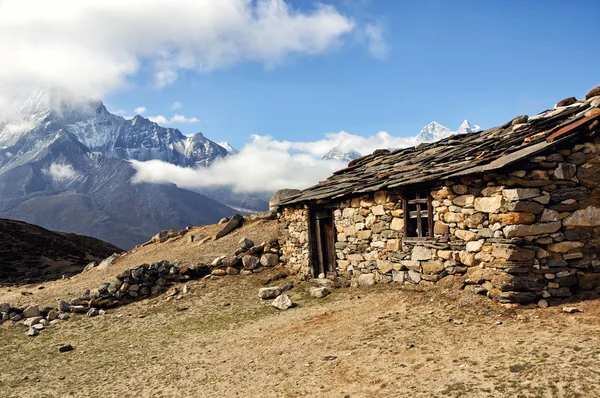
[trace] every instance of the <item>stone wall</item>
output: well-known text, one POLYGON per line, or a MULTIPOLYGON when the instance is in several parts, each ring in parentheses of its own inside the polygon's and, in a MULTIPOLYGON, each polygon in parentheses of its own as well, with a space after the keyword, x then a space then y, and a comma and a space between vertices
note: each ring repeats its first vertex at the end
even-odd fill
POLYGON ((279 231, 280 259, 290 270, 303 276, 310 276, 311 272, 310 268, 309 253, 309 218, 308 210, 301 208, 294 208, 290 207, 281 209, 279 213, 279 231))
MULTIPOLYGON (((574 145, 523 161, 503 173, 473 176, 446 182, 431 191, 435 238, 422 242, 403 241, 403 217, 401 195, 380 192, 335 203, 333 214, 337 231, 336 248, 338 275, 357 281, 369 279, 357 277, 362 274, 372 274, 375 281, 384 282, 431 284, 442 280, 458 282, 467 289, 485 294, 502 302, 529 302, 552 297, 569 297, 578 289, 595 290, 600 282, 600 172, 600 141, 574 145)), ((281 244, 293 270, 302 273, 309 272, 307 211, 286 209, 280 213, 280 220, 285 227, 281 244)))

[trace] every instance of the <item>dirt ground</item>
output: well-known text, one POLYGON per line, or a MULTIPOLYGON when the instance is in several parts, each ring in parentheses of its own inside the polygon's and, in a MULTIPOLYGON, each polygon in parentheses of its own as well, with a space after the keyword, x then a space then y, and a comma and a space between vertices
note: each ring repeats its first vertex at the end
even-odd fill
MULTIPOLYGON (((164 295, 109 310, 106 315, 90 318, 78 314, 72 319, 47 328, 38 337, 28 337, 23 324, 0 324, 0 397, 452 397, 600 397, 600 299, 569 303, 584 311, 574 314, 561 313, 561 307, 508 309, 473 293, 436 287, 381 285, 370 288, 340 288, 324 299, 309 298, 310 283, 298 283, 289 293, 297 306, 280 312, 256 296, 259 289, 274 270, 251 276, 229 276, 223 279, 187 282, 192 291, 179 300, 167 301, 164 295), (60 354, 58 347, 69 343, 76 349, 60 354)), ((16 304, 54 304, 58 298, 69 298, 120 273, 123 269, 163 258, 183 265, 211 261, 215 256, 233 253, 241 237, 248 237, 258 243, 276 236, 276 222, 258 221, 247 225, 216 242, 191 243, 188 236, 170 242, 143 247, 127 254, 106 270, 88 272, 69 279, 33 285, 0 289, 0 300, 16 304)), ((212 236, 219 226, 196 227, 190 234, 212 236)))
POLYGON ((565 315, 558 306, 545 309, 506 309, 481 296, 436 287, 420 288, 392 285, 364 289, 344 288, 321 300, 308 297, 308 284, 298 284, 290 293, 297 306, 281 313, 257 297, 257 291, 268 274, 247 277, 235 276, 216 281, 190 281, 192 292, 179 301, 165 301, 164 296, 121 307, 96 318, 79 317, 49 328, 35 338, 27 337, 23 325, 0 328, 0 397, 29 397, 304 397, 600 397, 599 300, 576 303, 583 313, 565 315), (71 343, 75 350, 59 354, 58 346, 71 343))

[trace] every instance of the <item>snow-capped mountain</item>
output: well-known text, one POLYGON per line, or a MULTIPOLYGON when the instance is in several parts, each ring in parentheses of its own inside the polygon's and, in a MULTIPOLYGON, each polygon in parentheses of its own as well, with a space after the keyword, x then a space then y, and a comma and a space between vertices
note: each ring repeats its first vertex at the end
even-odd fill
POLYGON ((478 132, 482 131, 481 127, 480 126, 469 123, 468 120, 465 119, 461 124, 456 132, 458 134, 462 134, 478 132))
POLYGON ((226 141, 224 142, 218 142, 217 144, 226 149, 229 154, 235 154, 239 153, 239 150, 234 147, 227 142, 226 141))
POLYGON ((346 152, 341 151, 338 147, 334 147, 326 154, 321 158, 324 160, 341 160, 347 162, 349 162, 362 156, 360 153, 354 150, 350 150, 346 152))
POLYGON ((220 156, 227 156, 227 150, 200 134, 187 137, 178 130, 165 128, 140 116, 128 120, 109 113, 101 102, 79 101, 52 103, 42 96, 30 97, 17 112, 1 114, 0 131, 0 217, 22 220, 51 229, 93 236, 127 248, 143 242, 160 230, 215 222, 234 213, 233 209, 198 193, 179 188, 173 184, 131 183, 135 171, 128 159, 144 160, 157 159, 181 166, 199 166, 207 164, 220 156), (23 121, 21 128, 9 127, 23 121))
POLYGON ((423 127, 417 137, 417 142, 434 142, 447 137, 456 133, 444 126, 434 121, 423 127))
POLYGON ((40 92, 27 99, 20 111, 21 115, 3 123, 0 121, 0 147, 12 145, 25 133, 47 120, 57 121, 62 129, 72 134, 92 152, 119 159, 144 161, 151 160, 160 160, 184 167, 208 165, 217 158, 228 155, 228 150, 198 133, 187 137, 177 129, 163 127, 139 115, 130 120, 111 114, 100 101, 61 100, 57 101, 40 92))
POLYGON ((420 132, 415 140, 419 143, 428 143, 438 141, 445 138, 455 134, 461 134, 478 132, 483 130, 477 125, 473 125, 466 120, 464 120, 457 130, 453 131, 446 127, 434 121, 425 126, 420 132))

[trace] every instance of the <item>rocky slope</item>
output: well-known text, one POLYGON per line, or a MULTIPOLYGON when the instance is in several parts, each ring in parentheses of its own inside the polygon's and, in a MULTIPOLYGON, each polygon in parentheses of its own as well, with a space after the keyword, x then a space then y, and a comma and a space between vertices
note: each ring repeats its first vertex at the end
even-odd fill
POLYGON ((21 283, 33 283, 42 281, 58 279, 64 274, 68 275, 80 272, 85 265, 92 261, 99 261, 116 252, 121 252, 120 248, 106 242, 90 237, 67 233, 53 232, 37 226, 22 222, 4 219, 0 219, 0 270, 0 283, 4 284, 21 283))

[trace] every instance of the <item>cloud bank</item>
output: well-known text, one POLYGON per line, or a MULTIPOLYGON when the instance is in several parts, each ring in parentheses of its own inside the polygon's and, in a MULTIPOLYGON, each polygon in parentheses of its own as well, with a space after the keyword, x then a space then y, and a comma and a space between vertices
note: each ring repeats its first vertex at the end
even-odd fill
POLYGON ((316 3, 313 9, 307 11, 295 9, 284 0, 169 0, 84 0, 0 0, 0 53, 4 54, 0 67, 0 92, 6 101, 6 95, 32 88, 56 88, 84 96, 98 98, 125 86, 143 65, 148 65, 154 84, 158 87, 172 84, 183 70, 210 71, 241 62, 257 62, 269 67, 277 66, 291 54, 319 54, 338 47, 346 35, 357 29, 352 19, 339 13, 333 6, 316 3))
POLYGON ((372 153, 376 149, 406 147, 416 145, 416 137, 405 138, 393 137, 386 132, 380 132, 367 138, 342 131, 337 133, 327 133, 324 139, 312 142, 280 141, 268 136, 252 135, 251 142, 247 144, 236 154, 219 159, 208 167, 195 168, 184 168, 156 160, 145 162, 131 161, 137 172, 133 180, 134 183, 144 182, 157 183, 174 183, 183 188, 192 189, 214 186, 227 186, 238 192, 252 193, 261 192, 271 192, 285 188, 307 188, 330 176, 333 172, 346 166, 345 162, 334 160, 324 160, 320 158, 335 146, 344 151, 359 149, 362 154, 372 153))

